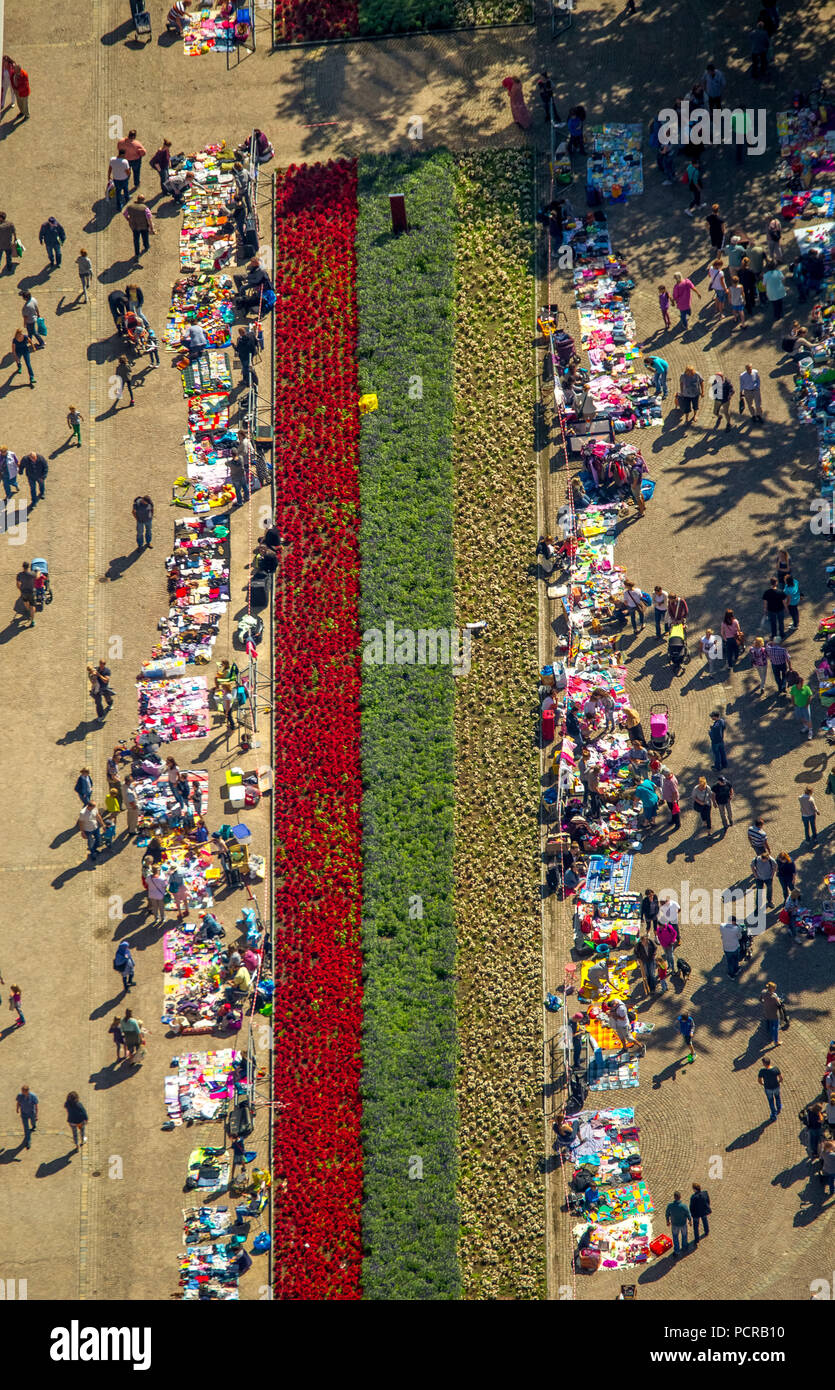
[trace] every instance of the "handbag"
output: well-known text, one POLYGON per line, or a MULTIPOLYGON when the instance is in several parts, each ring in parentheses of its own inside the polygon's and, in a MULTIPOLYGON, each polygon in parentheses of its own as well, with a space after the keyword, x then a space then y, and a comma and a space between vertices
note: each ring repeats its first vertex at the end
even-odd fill
POLYGON ((46 337, 48 332, 43 316, 38 316, 35 321, 35 327, 38 334, 43 337, 46 337))
POLYGON ((671 813, 674 817, 680 814, 680 804, 677 802, 673 802, 670 807, 671 813))

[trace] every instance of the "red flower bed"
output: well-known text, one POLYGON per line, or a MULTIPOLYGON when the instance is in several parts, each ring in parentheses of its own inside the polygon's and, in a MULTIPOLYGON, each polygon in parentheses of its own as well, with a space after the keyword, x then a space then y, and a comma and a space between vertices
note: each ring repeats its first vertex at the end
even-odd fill
POLYGON ((359 419, 357 403, 355 271, 356 166, 344 163, 290 169, 278 182, 276 198, 276 433, 277 525, 289 544, 276 585, 276 781, 275 798, 276 908, 274 1238, 276 1296, 283 1299, 355 1299, 360 1297, 362 1160, 360 1130, 361 1028, 361 823, 358 503, 359 419))
POLYGON ((276 40, 280 43, 290 43, 300 41, 351 37, 359 32, 359 13, 357 0, 276 0, 276 40))

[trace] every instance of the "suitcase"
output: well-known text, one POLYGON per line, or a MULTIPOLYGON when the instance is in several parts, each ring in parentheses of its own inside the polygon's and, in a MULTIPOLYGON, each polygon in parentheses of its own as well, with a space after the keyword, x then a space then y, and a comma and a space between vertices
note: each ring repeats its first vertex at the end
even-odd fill
POLYGON ((657 1256, 661 1256, 671 1249, 673 1244, 672 1240, 667 1234, 662 1234, 652 1240, 649 1244, 649 1249, 657 1256))
POLYGON ((269 601, 269 597, 270 591, 268 578, 263 578, 256 574, 252 579, 250 585, 250 605, 252 609, 258 609, 266 607, 269 601))
POLYGON ((599 1249, 590 1248, 580 1252, 579 1263, 580 1269, 590 1272, 596 1272, 600 1264, 601 1254, 599 1249))
POLYGON ((543 711, 541 719, 542 739, 543 746, 553 741, 555 730, 555 713, 553 707, 543 711))

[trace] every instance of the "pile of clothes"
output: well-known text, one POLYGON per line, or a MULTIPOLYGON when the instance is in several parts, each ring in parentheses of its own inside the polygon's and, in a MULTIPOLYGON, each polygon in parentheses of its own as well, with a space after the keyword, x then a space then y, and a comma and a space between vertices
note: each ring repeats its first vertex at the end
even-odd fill
POLYGON ((586 177, 587 187, 596 189, 614 202, 629 196, 643 193, 642 128, 640 124, 608 124, 586 127, 585 138, 589 153, 586 177))

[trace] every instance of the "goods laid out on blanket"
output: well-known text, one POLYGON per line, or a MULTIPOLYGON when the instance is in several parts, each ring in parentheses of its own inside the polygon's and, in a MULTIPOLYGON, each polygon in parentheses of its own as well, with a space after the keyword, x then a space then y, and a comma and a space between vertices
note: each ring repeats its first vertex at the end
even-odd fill
POLYGON ((210 729, 208 694, 205 678, 189 678, 182 679, 142 680, 137 682, 140 730, 144 733, 152 733, 160 744, 208 737, 210 729))
POLYGON ((187 158, 181 167, 181 172, 192 173, 194 181, 184 192, 183 215, 179 238, 180 264, 182 272, 217 272, 233 258, 236 245, 236 231, 234 222, 224 210, 236 187, 233 171, 235 151, 224 143, 208 147, 187 158))
POLYGON ((231 341, 230 326, 234 321, 234 282, 229 275, 213 275, 205 271, 195 270, 176 281, 172 291, 172 301, 163 335, 163 342, 173 350, 179 350, 183 336, 191 325, 198 324, 205 333, 210 347, 217 350, 228 347, 231 341))
MULTIPOLYGON (((211 1032, 218 1026, 230 1032, 240 1031, 244 1006, 249 1011, 253 1006, 252 995, 235 989, 228 962, 232 949, 218 936, 207 937, 206 926, 211 927, 216 919, 203 917, 200 922, 181 922, 165 934, 163 941, 164 967, 164 996, 162 1022, 179 1035, 193 1035, 211 1032)), ((250 975, 255 1007, 264 1016, 271 1015, 274 982, 261 974, 264 941, 252 909, 246 908, 236 923, 240 936, 246 938, 239 948, 250 975)))
POLYGON ((236 43, 246 43, 251 35, 251 9, 238 7, 234 0, 226 0, 226 3, 208 6, 186 14, 183 35, 185 56, 199 56, 208 52, 229 52, 234 50, 236 43))
POLYGON ((611 419, 616 433, 661 424, 661 406, 650 393, 650 378, 644 369, 633 316, 629 308, 629 296, 634 284, 625 264, 613 253, 605 214, 599 211, 565 223, 564 240, 572 247, 574 292, 580 319, 581 345, 589 355, 589 389, 596 408, 596 418, 611 419))
POLYGON ((216 1052, 202 1053, 188 1053, 171 1059, 178 1071, 165 1077, 165 1105, 169 1119, 177 1126, 185 1120, 213 1120, 227 1114, 229 1102, 235 1094, 235 1073, 242 1054, 234 1049, 224 1049, 216 1052))
POLYGON ((610 1269, 628 1268, 647 1263, 656 1252, 650 1248, 653 1243, 653 1226, 649 1217, 638 1217, 608 1225, 585 1222, 573 1227, 575 1244, 579 1250, 579 1268, 586 1272, 593 1272, 599 1268, 610 1269))
MULTIPOLYGON (((146 758, 135 765, 132 786, 137 796, 140 813, 138 825, 139 837, 137 844, 141 846, 148 842, 146 832, 159 825, 166 825, 173 830, 191 822, 195 814, 204 816, 208 809, 209 777, 207 773, 190 769, 180 769, 189 782, 189 803, 184 808, 175 796, 162 763, 146 758)), ((170 855, 174 853, 173 846, 174 840, 172 836, 165 838, 171 841, 170 855)))
POLYGON ((826 221, 796 228, 794 234, 801 256, 813 248, 820 252, 825 268, 824 277, 815 295, 821 305, 821 338, 815 341, 813 353, 799 359, 795 381, 795 397, 798 419, 802 422, 815 424, 817 432, 820 492, 832 507, 835 487, 835 367, 830 365, 831 355, 835 350, 835 221, 826 221))
MULTIPOLYGON (((222 878, 222 870, 216 865, 209 842, 201 843, 192 838, 187 827, 171 829, 165 832, 158 831, 158 837, 164 852, 157 871, 164 878, 176 871, 182 876, 187 897, 186 904, 189 911, 208 911, 213 904, 212 885, 222 878)), ((137 840, 137 846, 144 849, 148 843, 147 832, 137 840)))
POLYGON ((835 217, 835 191, 830 189, 815 188, 794 193, 790 192, 781 194, 781 217, 788 222, 796 218, 823 219, 835 217))
POLYGON ((584 138, 589 154, 586 176, 587 186, 598 190, 613 201, 622 201, 628 196, 643 193, 642 128, 640 124, 610 124, 586 127, 584 138))
POLYGON ((782 160, 781 177, 792 188, 809 187, 814 177, 835 172, 835 131, 832 127, 835 114, 827 111, 825 121, 821 117, 821 108, 817 111, 807 108, 777 113, 777 130, 782 160))
POLYGON ((208 1298, 224 1301, 230 1301, 239 1299, 237 1262, 242 1249, 233 1236, 231 1242, 193 1245, 180 1257, 180 1277, 181 1297, 185 1302, 208 1298))

